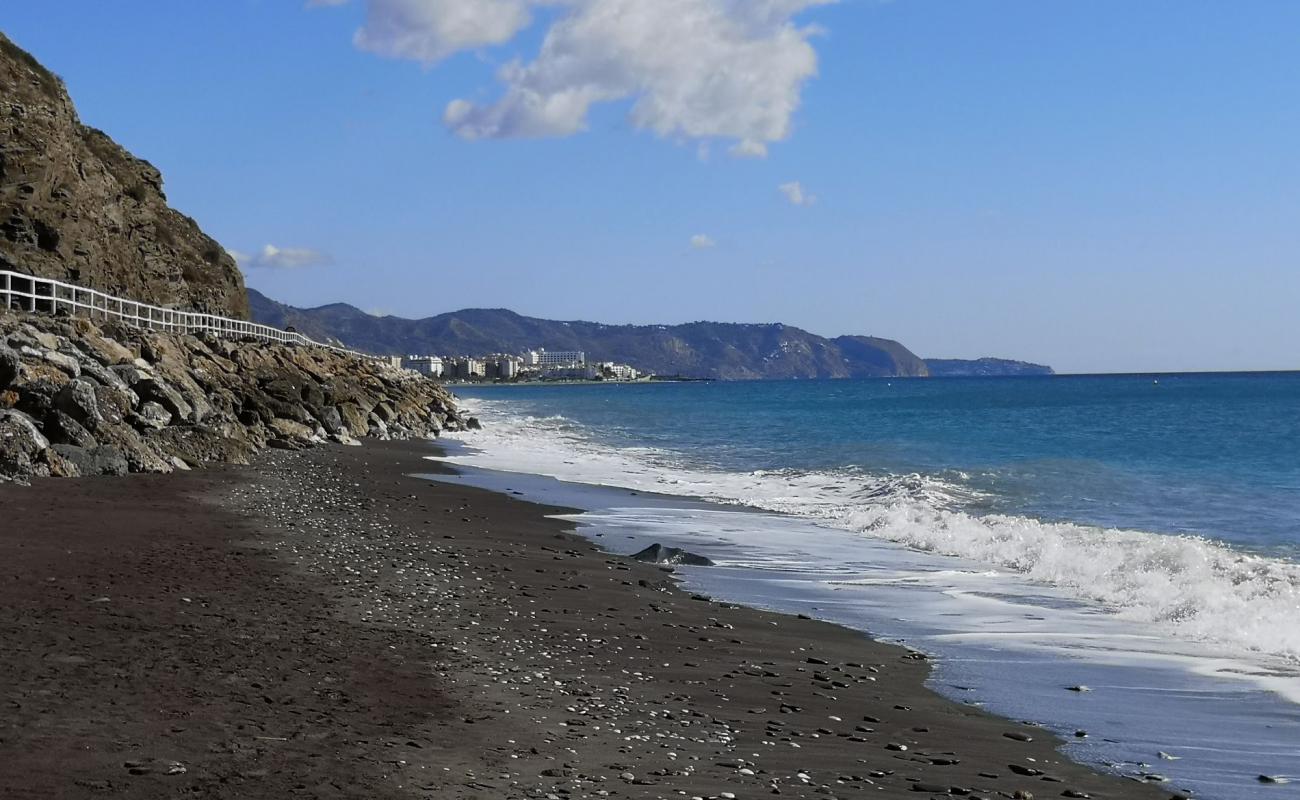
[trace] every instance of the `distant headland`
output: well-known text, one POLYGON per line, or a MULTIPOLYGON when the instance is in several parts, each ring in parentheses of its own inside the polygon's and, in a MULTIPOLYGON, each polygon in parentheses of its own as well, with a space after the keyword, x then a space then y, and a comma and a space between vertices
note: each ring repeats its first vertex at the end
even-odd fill
POLYGON ((290 307, 249 288, 250 309, 255 322, 278 327, 290 327, 315 339, 344 341, 349 346, 380 354, 483 357, 489 354, 523 354, 541 347, 557 351, 583 352, 593 361, 630 365, 641 373, 721 380, 981 376, 1052 374, 1050 366, 987 357, 976 361, 922 359, 898 341, 870 336, 823 337, 782 323, 753 324, 701 322, 673 325, 613 325, 584 321, 555 321, 529 317, 504 309, 464 309, 418 320, 369 314, 345 302, 310 308, 290 307))

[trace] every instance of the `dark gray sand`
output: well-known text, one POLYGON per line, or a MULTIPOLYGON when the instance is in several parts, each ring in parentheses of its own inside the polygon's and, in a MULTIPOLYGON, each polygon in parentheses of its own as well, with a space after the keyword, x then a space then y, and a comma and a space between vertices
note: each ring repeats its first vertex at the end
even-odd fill
POLYGON ((1059 756, 1052 735, 950 702, 925 689, 926 659, 831 625, 724 605, 676 591, 662 568, 601 553, 536 506, 489 492, 406 477, 429 469, 426 444, 372 444, 289 453, 268 451, 255 467, 166 476, 50 481, 0 491, 0 798, 162 797, 701 798, 813 797, 1168 798, 1170 790, 1092 772, 1059 756))

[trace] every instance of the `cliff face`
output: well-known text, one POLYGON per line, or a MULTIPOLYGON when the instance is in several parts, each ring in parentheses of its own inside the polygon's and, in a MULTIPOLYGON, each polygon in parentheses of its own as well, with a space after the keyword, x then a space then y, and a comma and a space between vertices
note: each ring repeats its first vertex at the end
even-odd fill
POLYGON ((158 305, 247 318, 248 306, 242 277, 232 257, 191 219, 167 206, 160 172, 149 163, 133 156, 105 134, 82 124, 61 81, 0 33, 0 268, 61 280, 158 305))
POLYGON ((741 324, 702 322, 668 326, 607 325, 580 321, 561 322, 527 317, 503 309, 469 309, 418 320, 373 316, 345 303, 310 309, 293 308, 250 290, 254 321, 279 327, 291 326, 317 340, 335 339, 375 353, 452 355, 520 352, 535 348, 585 351, 589 360, 624 362, 657 374, 736 380, 743 379, 833 378, 927 376, 926 363, 896 341, 871 337, 842 337, 830 340, 795 327, 778 324, 741 324))

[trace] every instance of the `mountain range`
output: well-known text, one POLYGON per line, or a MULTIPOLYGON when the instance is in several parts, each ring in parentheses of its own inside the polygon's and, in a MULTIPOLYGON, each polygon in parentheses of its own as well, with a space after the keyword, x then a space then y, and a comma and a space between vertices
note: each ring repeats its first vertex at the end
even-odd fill
MULTIPOLYGON (((619 361, 656 374, 731 380, 760 379, 890 377, 926 377, 936 372, 929 364, 897 341, 869 336, 842 336, 829 339, 789 325, 698 322, 675 325, 612 325, 583 321, 554 321, 524 316, 505 309, 466 309, 417 320, 372 315, 344 302, 307 309, 281 304, 250 288, 248 292, 253 321, 278 327, 290 327, 314 339, 337 341, 378 354, 481 355, 491 353, 518 353, 535 348, 584 351, 590 361, 619 361)), ((945 374, 959 374, 958 364, 982 365, 968 374, 1051 374, 1050 367, 987 358, 978 362, 941 361, 945 374), (1006 365, 1007 373, 997 373, 998 364, 1006 365)))

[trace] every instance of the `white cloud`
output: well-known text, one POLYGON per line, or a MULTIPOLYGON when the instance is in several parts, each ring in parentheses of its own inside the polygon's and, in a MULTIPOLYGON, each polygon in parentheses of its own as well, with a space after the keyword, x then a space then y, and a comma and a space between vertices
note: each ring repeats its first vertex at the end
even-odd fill
POLYGON ((695 249, 708 249, 716 247, 716 242, 710 236, 703 234, 697 234, 691 237, 690 242, 691 247, 695 249))
POLYGON ((530 7, 541 4, 538 0, 369 0, 365 25, 355 35, 354 42, 358 48, 389 57, 416 60, 428 65, 441 60, 459 51, 506 43, 531 24, 530 7))
POLYGON ((282 248, 268 243, 258 253, 250 254, 233 250, 227 250, 241 267, 269 269, 295 269, 329 264, 332 260, 328 254, 308 248, 282 248))
POLYGON ((806 192, 801 183, 797 181, 782 184, 778 187, 790 203, 797 206, 806 206, 814 204, 817 198, 813 195, 806 192))
POLYGON ((586 129, 589 112, 594 105, 631 99, 631 124, 669 139, 733 141, 733 156, 765 157, 769 144, 787 139, 804 83, 817 73, 817 56, 810 42, 817 29, 796 24, 793 17, 807 9, 838 0, 368 0, 366 23, 355 36, 356 46, 378 54, 431 64, 460 51, 505 44, 531 25, 534 10, 549 5, 557 10, 535 59, 511 61, 498 71, 504 93, 488 105, 457 98, 446 106, 443 118, 449 128, 465 139, 514 138, 568 136, 586 129))

